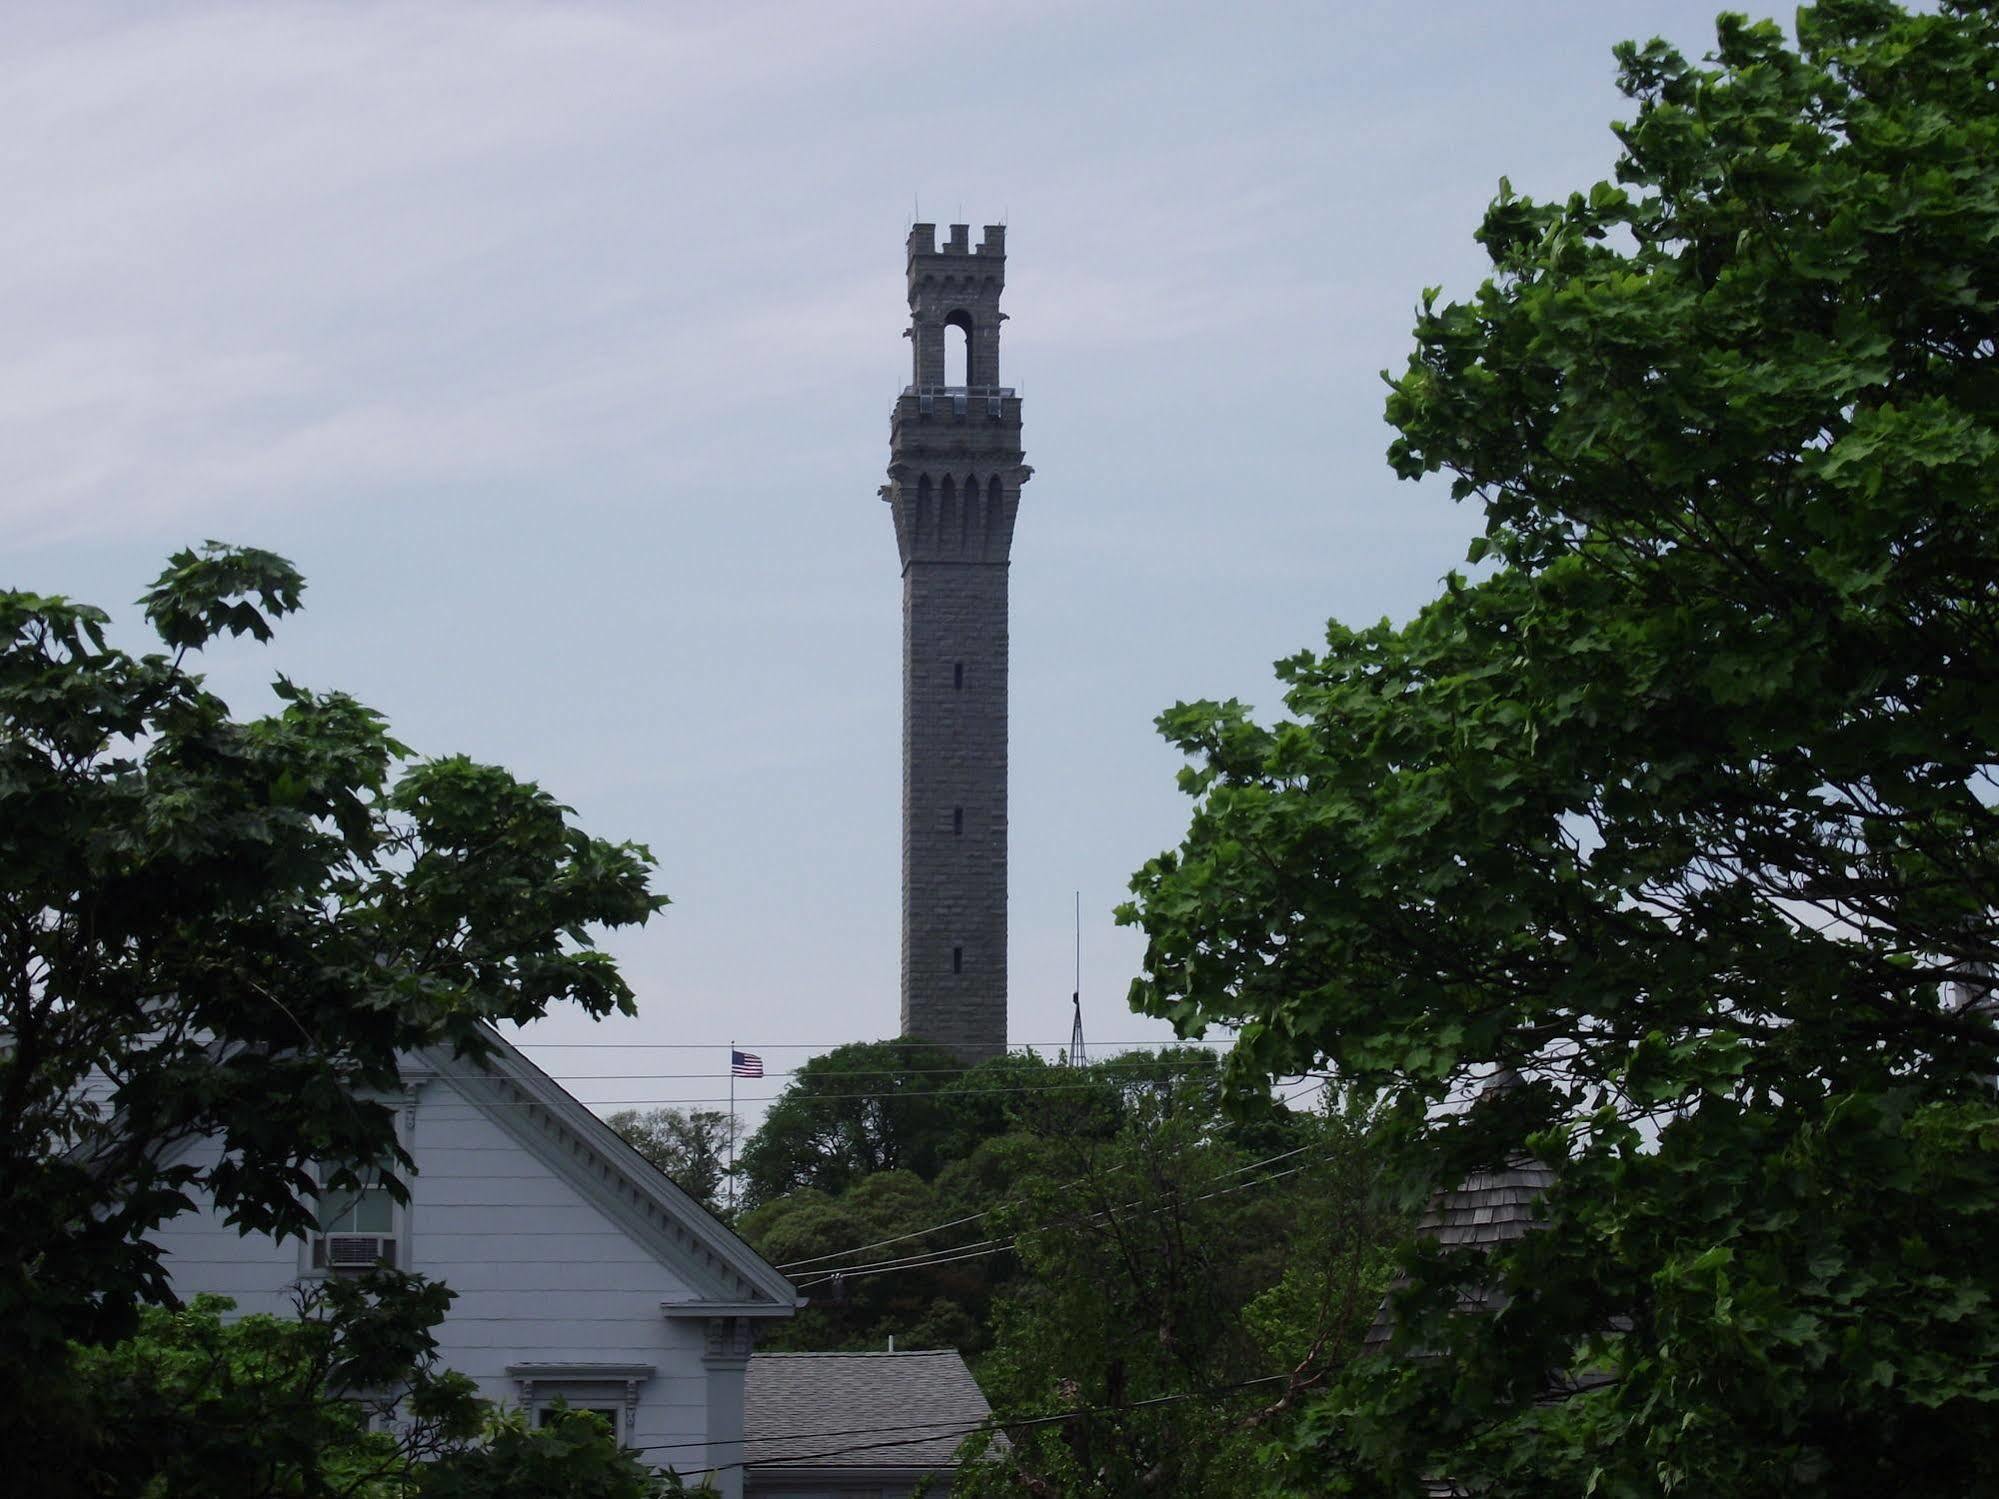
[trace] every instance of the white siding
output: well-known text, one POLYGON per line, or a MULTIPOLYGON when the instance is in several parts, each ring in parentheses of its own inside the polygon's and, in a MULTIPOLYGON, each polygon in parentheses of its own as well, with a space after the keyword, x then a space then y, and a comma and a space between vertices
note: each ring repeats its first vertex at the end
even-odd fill
MULTIPOLYGON (((300 1273, 302 1246, 295 1239, 281 1244, 263 1236, 241 1236, 204 1203, 199 1211, 177 1217, 151 1236, 164 1252, 164 1263, 178 1294, 185 1299, 202 1292, 230 1296, 240 1313, 290 1314, 294 1306, 292 1291, 300 1273)), ((220 1155, 218 1142, 204 1141, 190 1147, 182 1158, 198 1165, 211 1165, 220 1155)))
MULTIPOLYGON (((473 1378, 488 1399, 512 1404, 519 1392, 506 1367, 523 1363, 646 1364, 657 1370, 641 1389, 633 1442, 640 1446, 675 1444, 654 1459, 696 1468, 704 1435, 707 1413, 702 1324, 664 1318, 661 1302, 695 1299, 698 1289, 441 1077, 424 1083, 406 1144, 419 1166, 396 1227, 405 1268, 448 1284, 458 1295, 438 1333, 444 1364, 473 1378)), ((178 1218, 157 1234, 179 1295, 213 1292, 233 1297, 241 1312, 288 1312, 302 1263, 300 1245, 238 1236, 210 1210, 178 1218)))

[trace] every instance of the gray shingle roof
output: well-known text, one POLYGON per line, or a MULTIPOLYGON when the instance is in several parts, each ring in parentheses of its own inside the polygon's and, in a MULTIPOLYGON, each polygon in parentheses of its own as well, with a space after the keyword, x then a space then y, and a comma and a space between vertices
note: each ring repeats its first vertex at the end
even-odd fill
POLYGON ((985 1421, 991 1410, 960 1355, 949 1350, 847 1353, 757 1352, 749 1360, 745 1392, 745 1461, 754 1467, 903 1467, 926 1470, 952 1467, 955 1450, 969 1430, 985 1421))
POLYGON ((1418 1233, 1448 1247, 1471 1246, 1483 1248, 1520 1239, 1538 1220, 1538 1200, 1554 1181, 1554 1171, 1538 1161, 1523 1160, 1501 1171, 1473 1173, 1458 1189, 1435 1194, 1418 1226, 1418 1233))
MULTIPOLYGON (((1451 1248, 1470 1246, 1487 1252, 1501 1244, 1518 1240, 1540 1223, 1540 1199, 1555 1180, 1553 1170, 1538 1160, 1520 1159, 1504 1170, 1472 1173, 1457 1189, 1435 1193, 1418 1225, 1417 1234, 1451 1248)), ((1371 1350, 1385 1345, 1393 1331, 1392 1292, 1408 1282, 1399 1276, 1382 1302, 1363 1342, 1371 1350)), ((1460 1297, 1461 1310, 1493 1309, 1503 1303, 1505 1293, 1494 1288, 1470 1291, 1460 1297)))

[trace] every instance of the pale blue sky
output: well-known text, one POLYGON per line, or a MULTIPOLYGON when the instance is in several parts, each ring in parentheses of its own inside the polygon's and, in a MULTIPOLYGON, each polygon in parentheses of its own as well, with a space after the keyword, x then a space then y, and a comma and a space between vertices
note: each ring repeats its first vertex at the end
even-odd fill
POLYGON ((616 948, 643 1000, 636 1022, 543 1025, 536 1040, 714 1044, 716 1051, 545 1049, 535 1054, 589 1100, 683 1101, 726 1092, 720 1049, 733 1036, 778 1071, 838 1041, 893 1035, 897 1021, 899 580, 882 483, 890 402, 907 375, 901 245, 909 218, 1010 224, 1004 378, 1022 389, 1029 463, 1013 566, 1011 1032, 1017 1044, 1067 1037, 1073 891, 1082 891, 1086 1023, 1106 1043, 1164 1036, 1123 1009, 1141 942, 1109 921, 1131 871, 1182 833, 1187 811, 1151 717, 1178 698, 1236 695, 1271 709, 1270 661, 1318 641, 1325 619, 1405 618, 1461 559, 1477 518, 1387 472, 1379 370, 1402 364, 1421 287, 1468 293, 1482 272, 1472 233, 1500 175, 1537 196, 1586 187, 1614 160, 1612 43, 1662 33, 1697 54, 1711 42, 1714 3, 893 4, 10 5, 0 44, 0 512, 8 537, 0 584, 76 593, 121 615, 172 548, 209 535, 280 550, 309 576, 308 608, 270 648, 215 652, 210 678, 244 709, 276 671, 369 700, 421 751, 466 752, 543 781, 595 832, 649 842, 674 907, 616 948))

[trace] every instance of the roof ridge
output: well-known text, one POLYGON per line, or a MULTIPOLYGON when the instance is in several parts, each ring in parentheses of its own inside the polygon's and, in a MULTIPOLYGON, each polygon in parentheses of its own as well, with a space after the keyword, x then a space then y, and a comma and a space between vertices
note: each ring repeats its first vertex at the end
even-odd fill
POLYGON ((764 1358, 900 1358, 918 1356, 962 1356, 957 1349, 948 1348, 876 1350, 755 1350, 753 1357, 764 1358))

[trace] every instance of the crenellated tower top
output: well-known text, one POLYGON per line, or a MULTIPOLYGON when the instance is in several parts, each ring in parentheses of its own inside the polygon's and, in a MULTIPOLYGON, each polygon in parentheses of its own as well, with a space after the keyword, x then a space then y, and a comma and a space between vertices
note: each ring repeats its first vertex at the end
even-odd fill
POLYGON ((945 330, 955 327, 963 331, 967 344, 966 386, 980 394, 999 387, 999 334, 1004 315, 998 310, 1005 277, 1005 226, 984 225, 982 240, 974 249, 969 243, 969 225, 951 225, 948 241, 939 249, 934 224, 920 223, 911 226, 907 241, 907 271, 913 353, 912 388, 919 391, 946 389, 945 330))

